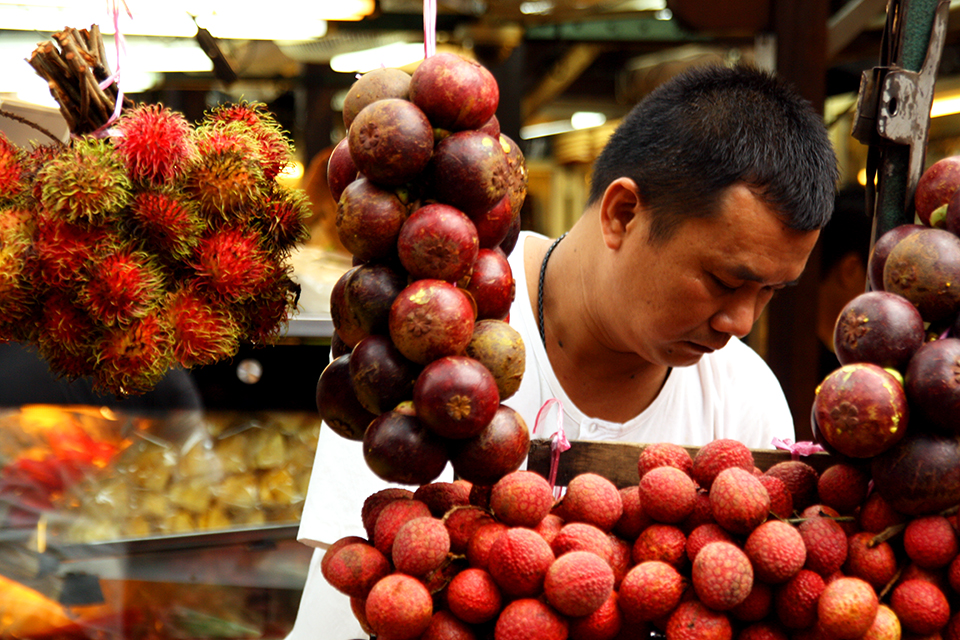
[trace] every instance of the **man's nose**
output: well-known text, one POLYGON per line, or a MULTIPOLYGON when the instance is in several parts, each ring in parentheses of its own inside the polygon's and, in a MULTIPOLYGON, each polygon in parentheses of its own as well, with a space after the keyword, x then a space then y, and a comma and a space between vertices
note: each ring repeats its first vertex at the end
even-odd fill
POLYGON ((742 338, 749 334, 753 326, 763 309, 763 304, 756 295, 744 293, 734 296, 711 318, 711 328, 718 332, 742 338))

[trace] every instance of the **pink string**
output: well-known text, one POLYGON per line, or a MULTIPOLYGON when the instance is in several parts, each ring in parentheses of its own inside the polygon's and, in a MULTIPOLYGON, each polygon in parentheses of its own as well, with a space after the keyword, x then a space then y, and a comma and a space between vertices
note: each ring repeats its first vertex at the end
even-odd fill
POLYGON ((116 61, 114 72, 99 84, 102 91, 115 83, 118 91, 114 110, 107 122, 91 134, 96 137, 103 137, 109 134, 108 129, 119 117, 122 109, 124 94, 119 82, 121 62, 127 51, 125 38, 121 31, 119 22, 121 5, 128 17, 132 19, 132 14, 125 0, 107 0, 108 11, 112 14, 114 27, 114 37, 116 53, 116 61))
POLYGON ((773 438, 772 443, 777 449, 791 451, 791 456, 794 461, 799 460, 799 456, 809 456, 816 453, 825 451, 824 447, 816 443, 809 441, 804 441, 795 443, 790 439, 773 438))
POLYGON ((429 58, 435 54, 436 44, 437 0, 424 0, 424 59, 429 58))
POLYGON ((569 450, 572 444, 567 440, 563 426, 563 409, 561 401, 555 398, 551 398, 544 403, 538 412, 534 425, 533 434, 536 434, 549 407, 555 403, 558 407, 557 418, 557 429, 551 436, 551 460, 548 481, 552 489, 555 489, 556 479, 559 463, 560 454, 564 451, 569 450))

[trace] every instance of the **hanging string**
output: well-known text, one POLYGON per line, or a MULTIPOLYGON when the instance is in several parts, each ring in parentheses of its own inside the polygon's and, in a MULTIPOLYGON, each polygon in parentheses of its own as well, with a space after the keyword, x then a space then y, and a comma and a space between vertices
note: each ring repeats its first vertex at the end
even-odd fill
POLYGON ((436 50, 436 31, 437 9, 437 0, 424 0, 424 59, 428 58, 434 55, 436 50))
POLYGON ((97 137, 103 137, 110 134, 109 127, 119 118, 123 103, 124 94, 119 82, 122 60, 126 57, 127 51, 125 38, 120 27, 120 15, 121 5, 128 17, 132 19, 132 14, 125 0, 107 0, 107 9, 112 15, 114 27, 114 38, 116 53, 116 61, 113 73, 102 81, 99 85, 101 89, 105 89, 115 83, 117 90, 117 96, 114 110, 106 123, 91 134, 97 137))
POLYGON ((563 409, 561 401, 555 398, 551 398, 544 403, 538 412, 534 425, 533 434, 536 434, 547 412, 552 405, 556 404, 558 408, 557 415, 557 426, 556 430, 551 437, 551 458, 549 475, 547 479, 557 498, 558 491, 556 487, 556 479, 559 463, 560 454, 564 451, 569 450, 572 444, 567 440, 563 426, 563 409))

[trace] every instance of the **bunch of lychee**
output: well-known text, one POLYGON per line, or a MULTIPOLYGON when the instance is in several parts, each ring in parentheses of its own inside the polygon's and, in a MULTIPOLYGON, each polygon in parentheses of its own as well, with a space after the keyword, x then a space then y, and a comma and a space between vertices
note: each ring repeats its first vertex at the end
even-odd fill
POLYGON ((411 75, 399 69, 380 68, 357 78, 344 101, 343 116, 348 133, 331 154, 326 172, 333 196, 338 200, 337 233, 356 263, 335 284, 329 301, 333 323, 332 360, 319 377, 315 402, 326 425, 345 438, 362 441, 365 463, 383 480, 419 486, 436 479, 450 461, 459 477, 487 485, 519 467, 526 457, 530 437, 524 419, 502 402, 518 390, 525 366, 525 350, 520 334, 506 322, 515 294, 515 281, 507 258, 519 236, 519 211, 527 190, 524 159, 516 143, 501 133, 495 113, 500 93, 493 75, 480 64, 454 54, 442 53, 425 58, 411 75))
POLYGON ((126 109, 105 137, 77 136, 67 145, 21 149, 0 134, 0 341, 20 341, 34 346, 56 374, 70 378, 90 377, 96 390, 121 396, 151 390, 172 367, 208 364, 235 355, 242 341, 260 345, 275 342, 295 307, 296 287, 289 276, 288 255, 308 235, 304 220, 309 211, 304 194, 281 185, 275 180, 292 157, 291 145, 264 104, 240 103, 216 107, 195 127, 181 114, 154 103, 126 109))
POLYGON ((368 634, 392 640, 623 640, 665 635, 668 640, 788 639, 869 640, 908 638, 960 638, 960 565, 956 510, 912 518, 899 512, 870 487, 868 472, 861 466, 821 457, 822 474, 805 461, 785 459, 762 471, 755 466, 753 453, 738 441, 722 439, 694 451, 672 444, 647 444, 638 458, 639 483, 619 489, 598 473, 575 475, 559 500, 545 478, 529 470, 515 470, 489 486, 463 481, 429 483, 414 490, 391 487, 368 496, 361 511, 366 537, 351 536, 333 543, 320 566, 327 582, 351 598, 352 611, 368 634))

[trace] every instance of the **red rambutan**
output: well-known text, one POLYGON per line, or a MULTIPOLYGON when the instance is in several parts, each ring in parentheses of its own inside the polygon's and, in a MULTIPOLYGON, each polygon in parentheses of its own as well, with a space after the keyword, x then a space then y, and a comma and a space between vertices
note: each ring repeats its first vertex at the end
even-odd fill
POLYGON ((239 326, 222 304, 210 297, 201 295, 195 288, 185 285, 169 295, 164 306, 166 315, 172 330, 174 358, 185 368, 214 363, 221 359, 235 355, 239 347, 239 326))
POLYGON ((98 223, 125 206, 131 197, 131 183, 113 146, 106 141, 92 138, 80 138, 69 148, 44 164, 38 175, 41 185, 41 201, 45 208, 71 222, 98 223))
POLYGON ((142 180, 155 184, 165 183, 180 178, 195 151, 189 123, 183 115, 157 104, 148 104, 135 107, 124 112, 117 122, 116 127, 122 134, 111 139, 131 177, 136 180, 142 180))
POLYGON ((47 286, 58 289, 70 288, 86 279, 89 266, 95 258, 110 242, 110 236, 105 229, 97 227, 82 227, 47 213, 40 213, 38 221, 36 239, 36 249, 40 266, 40 277, 47 286))
MULTIPOLYGON (((11 233, 5 237, 0 235, 0 325, 8 325, 12 327, 22 324, 31 313, 36 302, 36 277, 38 269, 36 255, 29 235, 11 233)), ((22 337, 22 333, 18 332, 18 338, 22 337)), ((0 338, 6 337, 0 333, 0 338)))
POLYGON ((200 215, 194 202, 170 192, 148 190, 137 193, 131 205, 131 214, 136 223, 140 236, 150 242, 152 246, 176 259, 186 258, 199 241, 201 235, 208 225, 200 215))
POLYGON ((156 386, 173 364, 173 356, 169 326, 156 315, 148 315, 127 325, 107 330, 95 346, 97 361, 93 376, 94 390, 99 393, 111 393, 119 397, 140 394, 156 386))
POLYGON ((38 351, 47 362, 53 372, 59 375, 75 378, 93 374, 96 359, 93 353, 93 346, 99 334, 99 328, 88 314, 71 302, 66 293, 53 289, 42 301, 42 311, 37 338, 38 351))
POLYGON ((264 239, 269 251, 278 255, 284 254, 309 238, 309 230, 304 221, 311 212, 306 194, 302 191, 277 186, 271 190, 262 208, 258 210, 254 217, 254 221, 264 239))
POLYGON ((229 227, 215 230, 202 237, 195 251, 191 264, 201 286, 211 290, 228 302, 238 302, 250 299, 259 294, 268 283, 275 267, 260 244, 260 239, 256 233, 239 227, 229 227))
POLYGON ((25 190, 25 184, 23 180, 25 172, 23 167, 21 150, 8 139, 4 134, 0 131, 0 202, 12 202, 25 190))
POLYGON ((278 269, 268 285, 257 298, 235 307, 241 328, 241 339, 257 346, 273 344, 281 337, 291 314, 295 311, 299 294, 299 286, 290 279, 285 271, 278 269))
POLYGON ((89 278, 79 289, 79 302, 91 315, 107 326, 127 323, 135 318, 143 318, 155 308, 161 297, 164 280, 162 272, 150 254, 127 247, 104 254, 91 265, 89 278))
POLYGON ((42 199, 42 183, 38 178, 40 171, 62 151, 64 147, 49 145, 38 145, 25 152, 23 160, 24 180, 24 184, 30 185, 31 195, 34 200, 38 202, 42 199))
POLYGON ((259 153, 256 141, 251 137, 242 123, 208 125, 198 128, 195 136, 198 153, 187 174, 185 186, 188 194, 197 201, 202 212, 208 215, 220 214, 223 218, 242 216, 259 203, 264 182, 264 176, 259 161, 259 153))
POLYGON ((255 102, 243 102, 221 105, 213 110, 207 117, 208 121, 216 123, 240 122, 249 128, 258 145, 261 165, 266 179, 273 180, 289 163, 293 155, 293 149, 279 124, 263 103, 255 102))

